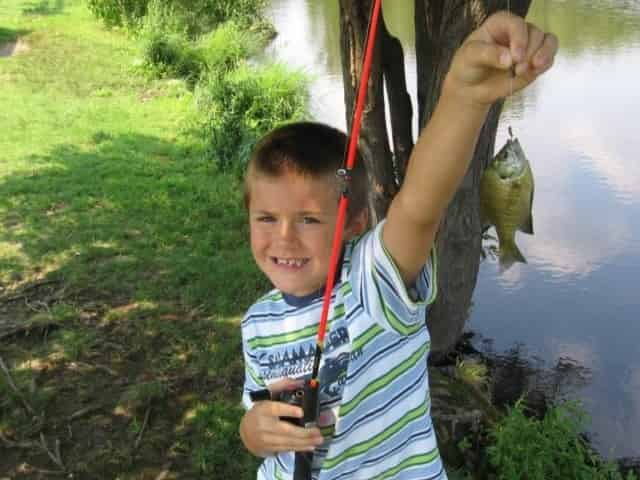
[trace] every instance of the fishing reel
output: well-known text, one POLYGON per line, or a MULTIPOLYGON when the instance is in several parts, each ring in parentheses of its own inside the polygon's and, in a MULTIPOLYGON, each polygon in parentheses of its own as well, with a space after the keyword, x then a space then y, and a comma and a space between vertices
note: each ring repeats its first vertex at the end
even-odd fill
MULTIPOLYGON (((302 418, 288 417, 280 417, 282 420, 303 428, 316 427, 319 414, 319 385, 317 381, 311 380, 306 380, 304 386, 300 388, 292 390, 284 391, 272 398, 270 391, 267 389, 249 393, 252 401, 270 400, 278 401, 303 408, 304 413, 302 418)), ((295 463, 293 480, 311 480, 311 473, 313 458, 313 452, 295 452, 295 463)))

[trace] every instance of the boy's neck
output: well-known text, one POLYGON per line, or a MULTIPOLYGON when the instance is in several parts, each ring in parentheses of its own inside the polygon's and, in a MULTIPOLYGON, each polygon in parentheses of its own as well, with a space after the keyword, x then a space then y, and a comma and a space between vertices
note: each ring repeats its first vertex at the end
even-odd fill
MULTIPOLYGON (((304 307, 310 304, 315 300, 322 297, 324 294, 326 282, 319 289, 306 295, 298 296, 291 294, 289 294, 283 291, 282 294, 285 301, 288 305, 298 308, 304 307)), ((334 280, 334 289, 340 282, 345 251, 344 245, 343 245, 334 280)))

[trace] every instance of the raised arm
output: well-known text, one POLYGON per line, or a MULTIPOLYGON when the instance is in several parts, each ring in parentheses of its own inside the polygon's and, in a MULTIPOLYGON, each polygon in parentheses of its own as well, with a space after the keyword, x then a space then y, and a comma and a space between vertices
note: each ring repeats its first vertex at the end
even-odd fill
POLYGON ((456 53, 444 82, 439 102, 430 120, 422 132, 412 153, 403 185, 391 204, 383 230, 383 242, 397 265, 406 285, 412 284, 429 255, 442 215, 457 189, 470 163, 479 133, 491 104, 500 98, 524 88, 551 67, 558 46, 555 35, 547 34, 517 16, 501 11, 488 18, 479 29, 471 34, 456 53))

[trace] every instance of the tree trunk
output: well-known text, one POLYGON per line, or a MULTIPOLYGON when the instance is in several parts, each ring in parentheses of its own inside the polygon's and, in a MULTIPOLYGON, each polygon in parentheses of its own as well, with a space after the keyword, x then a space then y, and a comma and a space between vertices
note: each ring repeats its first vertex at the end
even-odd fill
MULTIPOLYGON (((450 351, 461 334, 471 306, 471 298, 476 284, 481 252, 481 228, 479 216, 479 185, 482 172, 493 155, 497 127, 503 101, 499 101, 491 108, 478 140, 471 165, 442 222, 436 243, 439 262, 438 281, 439 293, 437 300, 430 313, 428 321, 432 339, 432 359, 436 361, 450 351)), ((493 12, 510 7, 511 12, 524 16, 532 0, 449 0, 445 1, 415 0, 416 49, 418 84, 419 122, 421 130, 431 116, 440 95, 442 84, 454 54, 465 38, 483 22, 493 12)))
MULTIPOLYGON (((374 223, 385 215, 392 199, 398 191, 399 178, 403 176, 407 161, 413 146, 411 131, 412 108, 410 97, 407 91, 404 70, 404 54, 400 42, 389 33, 381 16, 364 112, 361 133, 360 147, 369 172, 372 188, 371 204, 374 223), (393 134, 394 153, 393 158, 389 143, 389 134, 387 130, 384 91, 384 80, 386 80, 393 134)), ((341 45, 344 91, 347 124, 350 131, 364 54, 364 45, 368 29, 372 0, 340 0, 341 36, 341 45)))

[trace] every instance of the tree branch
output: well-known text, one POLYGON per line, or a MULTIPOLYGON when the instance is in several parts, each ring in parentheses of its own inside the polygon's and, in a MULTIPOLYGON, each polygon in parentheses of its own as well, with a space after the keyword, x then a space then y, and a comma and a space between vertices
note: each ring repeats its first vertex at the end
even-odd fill
POLYGON ((383 20, 381 20, 380 31, 382 42, 382 67, 388 96, 392 130, 392 135, 394 150, 394 159, 397 176, 400 184, 404 177, 409 157, 413 148, 412 125, 413 112, 410 95, 408 93, 405 72, 404 52, 400 41, 389 33, 383 20))
POLYGON ((9 371, 0 355, 0 367, 3 371, 7 379, 9 385, 16 395, 26 410, 33 416, 38 416, 33 408, 27 401, 15 384, 11 376, 9 371))

